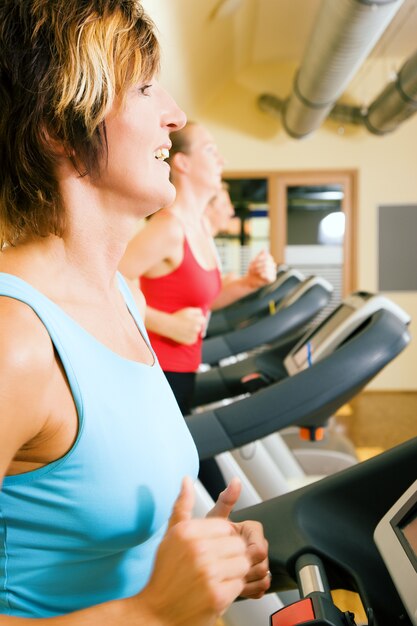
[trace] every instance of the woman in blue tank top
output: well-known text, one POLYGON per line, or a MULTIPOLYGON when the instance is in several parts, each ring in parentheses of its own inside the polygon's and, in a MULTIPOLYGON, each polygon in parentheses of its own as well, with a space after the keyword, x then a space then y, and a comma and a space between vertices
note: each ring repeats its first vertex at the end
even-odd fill
POLYGON ((267 551, 261 528, 253 523, 233 524, 227 519, 240 488, 233 482, 221 496, 208 519, 192 520, 193 480, 199 470, 196 450, 148 340, 139 311, 142 305, 140 294, 133 295, 116 270, 136 221, 173 201, 175 191, 169 180, 169 166, 163 161, 170 148, 169 134, 185 125, 185 116, 155 78, 159 63, 158 46, 151 23, 136 0, 3 0, 0 6, 0 212, 2 251, 0 257, 0 476, 0 626, 25 626, 28 618, 48 621, 50 625, 65 623, 89 625, 209 626, 239 594, 259 598, 268 587, 267 551))

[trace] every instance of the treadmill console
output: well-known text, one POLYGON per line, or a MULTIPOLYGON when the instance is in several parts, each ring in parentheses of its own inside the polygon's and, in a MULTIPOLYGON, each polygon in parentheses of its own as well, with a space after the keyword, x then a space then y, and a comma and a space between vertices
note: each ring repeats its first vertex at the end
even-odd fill
POLYGON ((336 350, 340 345, 357 331, 360 326, 370 319, 373 314, 382 309, 388 310, 395 314, 405 324, 409 323, 410 317, 396 304, 384 297, 366 292, 356 292, 348 297, 326 318, 316 327, 307 333, 290 352, 284 360, 284 365, 289 375, 295 375, 336 350))
POLYGON ((417 626, 417 479, 391 508, 378 524, 374 533, 374 540, 389 572, 413 624, 417 626))
POLYGON ((297 286, 292 290, 281 300, 276 308, 276 312, 288 307, 298 300, 308 291, 312 289, 315 285, 319 285, 326 291, 330 294, 333 292, 333 287, 330 282, 320 277, 314 276, 310 276, 305 279, 297 286))
POLYGON ((269 284, 262 288, 262 296, 265 296, 269 294, 273 294, 281 285, 287 281, 292 278, 296 279, 298 282, 302 282, 305 280, 305 276, 297 270, 287 269, 282 270, 278 271, 276 278, 271 284, 269 284))

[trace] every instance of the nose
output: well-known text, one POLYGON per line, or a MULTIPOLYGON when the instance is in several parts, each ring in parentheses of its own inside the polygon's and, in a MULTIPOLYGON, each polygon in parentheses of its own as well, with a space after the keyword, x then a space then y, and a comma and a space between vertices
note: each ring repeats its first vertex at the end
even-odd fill
POLYGON ((223 156, 218 152, 217 153, 217 160, 220 166, 223 167, 224 167, 225 163, 225 160, 223 156))
POLYGON ((185 125, 187 121, 186 115, 184 111, 178 106, 174 98, 167 91, 163 89, 163 93, 165 98, 164 109, 162 117, 162 124, 167 127, 168 127, 170 132, 173 132, 182 129, 185 125))

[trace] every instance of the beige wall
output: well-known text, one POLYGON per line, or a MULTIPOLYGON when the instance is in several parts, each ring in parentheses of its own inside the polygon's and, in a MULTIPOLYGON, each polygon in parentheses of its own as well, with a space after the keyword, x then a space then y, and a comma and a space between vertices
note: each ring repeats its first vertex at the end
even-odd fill
MULTIPOLYGON (((357 169, 359 177, 357 252, 358 268, 357 287, 372 291, 377 290, 377 208, 379 204, 404 203, 417 204, 417 115, 391 135, 377 138, 361 128, 346 127, 342 136, 334 123, 326 123, 321 129, 302 141, 292 140, 284 133, 278 120, 258 110, 256 103, 257 96, 264 91, 274 93, 283 99, 289 95, 297 65, 288 61, 251 65, 254 30, 256 18, 255 3, 246 3, 235 19, 211 20, 209 13, 214 4, 178 0, 174 3, 166 0, 143 0, 143 4, 157 23, 163 51, 161 83, 171 92, 190 118, 205 123, 212 131, 226 159, 226 170, 262 170, 357 169)), ((405 292, 386 294, 412 316, 411 332, 416 336, 409 347, 371 383, 370 388, 393 390, 417 390, 417 294, 405 292)), ((390 70, 401 67, 403 60, 384 58, 379 62, 374 58, 364 63, 348 88, 349 101, 355 103, 372 101, 389 79, 390 70)))
MULTIPOLYGON (((344 128, 344 135, 338 134, 338 127, 328 122, 323 128, 301 141, 289 138, 282 129, 279 121, 257 110, 255 103, 256 94, 243 85, 235 83, 223 90, 198 117, 213 133, 226 159, 226 170, 263 170, 356 169, 359 175, 358 204, 358 269, 357 288, 373 291, 377 290, 377 206, 383 204, 417 203, 417 116, 407 122, 395 132, 384 137, 375 137, 362 128, 344 128)), ((399 357, 392 362, 370 385, 371 389, 417 390, 417 337, 399 357)), ((417 292, 392 292, 386 295, 407 311, 412 317, 411 332, 417 336, 417 292)))

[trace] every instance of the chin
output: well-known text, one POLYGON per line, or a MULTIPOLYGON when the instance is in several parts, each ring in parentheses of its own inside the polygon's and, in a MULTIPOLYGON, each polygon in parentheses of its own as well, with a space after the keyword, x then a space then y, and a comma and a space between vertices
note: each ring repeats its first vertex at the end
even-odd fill
POLYGON ((169 181, 169 187, 167 187, 165 195, 165 199, 160 206, 166 208, 170 206, 175 202, 176 196, 176 189, 173 184, 169 181))
POLYGON ((150 202, 148 208, 145 216, 149 216, 161 209, 170 207, 174 203, 176 196, 176 191, 174 186, 170 184, 171 189, 167 189, 165 193, 161 193, 162 189, 158 189, 151 204, 150 202))

